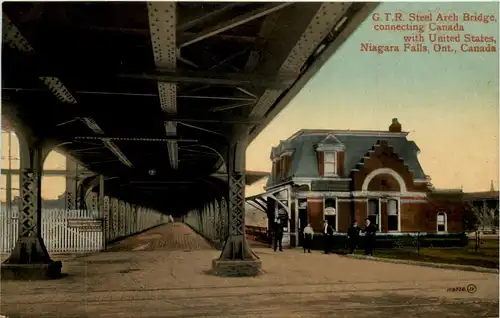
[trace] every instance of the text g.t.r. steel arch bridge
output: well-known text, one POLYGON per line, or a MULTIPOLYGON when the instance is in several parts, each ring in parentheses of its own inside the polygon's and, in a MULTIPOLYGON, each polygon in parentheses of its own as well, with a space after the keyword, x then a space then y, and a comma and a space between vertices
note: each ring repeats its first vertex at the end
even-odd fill
POLYGON ((98 175, 106 176, 99 182, 87 182, 91 190, 101 194, 101 207, 104 218, 109 212, 104 199, 111 197, 176 216, 196 215, 202 221, 208 213, 214 219, 227 221, 208 233, 220 232, 226 242, 219 260, 213 262, 217 273, 234 275, 254 274, 261 265, 246 244, 244 233, 245 184, 251 182, 245 175, 245 148, 287 104, 321 66, 365 19, 375 7, 375 3, 288 3, 100 2, 66 2, 53 3, 7 2, 3 4, 2 100, 3 114, 14 127, 21 144, 20 188, 22 201, 18 242, 7 263, 2 265, 2 272, 14 267, 21 271, 38 264, 49 271, 59 271, 46 252, 40 232, 40 178, 45 155, 55 147, 98 175), (89 154, 81 149, 94 148, 89 154))

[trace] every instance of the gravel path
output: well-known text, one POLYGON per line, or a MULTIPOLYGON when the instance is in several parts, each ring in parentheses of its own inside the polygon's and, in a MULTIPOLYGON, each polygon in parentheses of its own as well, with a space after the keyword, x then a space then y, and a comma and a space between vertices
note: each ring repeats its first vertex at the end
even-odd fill
POLYGON ((187 226, 182 223, 168 223, 168 224, 154 228, 135 236, 127 238, 109 247, 108 251, 143 251, 166 250, 197 250, 212 249, 211 245, 202 237, 194 232, 187 226))
POLYGON ((233 318, 241 317, 292 318, 355 318, 359 317, 372 318, 388 317, 397 318, 498 317, 498 305, 499 293, 498 274, 479 273, 387 263, 316 253, 306 254, 297 249, 275 252, 268 248, 253 248, 261 259, 264 274, 256 277, 223 278, 205 274, 211 267, 212 260, 219 257, 220 251, 213 249, 187 227, 176 223, 156 228, 118 244, 123 250, 115 252, 97 253, 63 261, 63 272, 69 275, 59 280, 43 281, 3 281, 1 285, 0 313, 12 318, 88 318, 92 317, 127 318, 181 318, 210 317, 233 318), (471 284, 477 288, 472 292, 466 290, 471 284), (132 250, 140 247, 153 250, 132 250))

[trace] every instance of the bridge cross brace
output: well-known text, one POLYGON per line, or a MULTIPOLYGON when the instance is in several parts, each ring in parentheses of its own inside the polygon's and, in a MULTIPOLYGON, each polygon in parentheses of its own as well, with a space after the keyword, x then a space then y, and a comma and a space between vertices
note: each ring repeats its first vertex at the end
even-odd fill
POLYGON ((228 235, 220 256, 218 259, 213 260, 212 267, 214 274, 221 276, 256 276, 260 274, 261 265, 261 261, 251 250, 246 239, 245 232, 245 154, 248 143, 246 138, 241 138, 230 146, 228 165, 229 206, 228 235))
POLYGON ((50 150, 44 142, 31 137, 22 133, 18 135, 21 153, 20 180, 20 195, 21 199, 20 203, 19 212, 18 237, 14 248, 9 257, 1 266, 1 280, 23 280, 48 279, 60 277, 61 273, 62 265, 61 261, 52 261, 44 243, 41 233, 41 215, 42 211, 41 200, 41 185, 44 160, 50 150))

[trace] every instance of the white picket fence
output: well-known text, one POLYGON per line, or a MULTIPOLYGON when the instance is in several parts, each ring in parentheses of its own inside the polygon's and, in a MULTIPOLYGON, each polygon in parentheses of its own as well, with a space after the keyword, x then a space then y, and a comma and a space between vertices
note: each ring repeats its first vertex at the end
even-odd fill
MULTIPOLYGON (((139 213, 137 222, 133 222, 135 226, 131 226, 117 235, 112 235, 106 234, 106 230, 114 233, 118 232, 110 224, 100 217, 98 211, 82 210, 46 209, 42 209, 42 234, 47 250, 52 253, 66 253, 95 252, 103 250, 106 244, 106 240, 115 239, 119 237, 130 235, 144 230, 160 224, 169 222, 172 218, 155 212, 139 213), (105 224, 109 225, 107 230, 105 224)), ((0 253, 10 253, 14 248, 18 235, 18 208, 13 208, 12 210, 4 209, 0 209, 0 253)), ((123 229, 123 224, 116 224, 123 229)))

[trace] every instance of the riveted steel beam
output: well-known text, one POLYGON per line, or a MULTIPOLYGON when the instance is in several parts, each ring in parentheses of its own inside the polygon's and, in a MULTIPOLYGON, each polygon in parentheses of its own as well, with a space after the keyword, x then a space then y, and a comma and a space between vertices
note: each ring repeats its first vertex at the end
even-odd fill
MULTIPOLYGON (((103 32, 112 32, 125 34, 146 35, 150 35, 150 29, 130 28, 109 27, 95 26, 76 26, 77 29, 81 30, 103 32)), ((225 34, 218 34, 211 36, 215 39, 218 39, 226 41, 232 41, 242 43, 251 43, 255 42, 256 38, 251 36, 245 36, 225 34)), ((182 36, 178 36, 178 38, 187 38, 187 39, 195 37, 197 33, 189 32, 181 32, 182 36)))
MULTIPOLYGON (((155 62, 157 68, 175 69, 177 60, 176 33, 177 18, 175 2, 148 2, 149 24, 155 62)), ((158 87, 161 109, 167 113, 173 114, 177 113, 177 88, 176 84, 160 82, 159 80, 158 87)), ((172 168, 177 169, 178 165, 178 147, 176 141, 169 141, 168 146, 169 160, 172 168)), ((165 122, 165 127, 167 136, 176 135, 176 122, 165 122)))
POLYGON ((177 33, 182 32, 197 26, 213 20, 225 13, 228 12, 238 5, 241 5, 241 3, 232 3, 224 5, 224 6, 205 14, 203 14, 195 18, 190 18, 184 23, 177 25, 177 33))
POLYGON ((195 43, 203 40, 210 37, 231 29, 248 22, 259 18, 288 6, 293 3, 280 3, 278 4, 267 4, 257 9, 244 14, 227 21, 222 22, 212 27, 202 31, 191 38, 183 39, 180 42, 179 47, 184 47, 195 43))
POLYGON ((76 140, 107 140, 114 141, 112 140, 123 142, 121 141, 125 141, 150 142, 169 142, 173 141, 180 142, 187 142, 196 143, 197 141, 198 140, 189 139, 185 139, 172 137, 168 138, 162 138, 140 137, 114 137, 106 135, 107 136, 98 136, 100 137, 92 136, 77 136, 73 138, 76 140))
MULTIPOLYGON (((35 50, 33 48, 19 31, 17 27, 13 24, 8 16, 3 12, 3 31, 2 29, 3 37, 3 42, 7 44, 10 47, 19 50, 20 52, 27 53, 35 54, 35 50)), ((60 101, 64 103, 76 104, 76 100, 69 91, 58 78, 54 77, 38 77, 60 101)))
POLYGON ((3 26, 2 30, 3 42, 5 43, 10 47, 18 50, 22 52, 34 52, 34 50, 25 38, 21 34, 18 29, 11 21, 7 15, 3 12, 3 22, 2 20, 3 26))
MULTIPOLYGON (((7 15, 3 12, 3 41, 13 48, 15 48, 24 53, 30 53, 35 54, 35 51, 24 37, 19 31, 17 27, 13 24, 7 15)), ((77 101, 63 83, 56 77, 38 77, 61 102, 76 105, 77 101)), ((105 145, 115 154, 116 154, 121 161, 130 167, 132 167, 132 165, 118 147, 111 142, 105 145)), ((88 118, 83 121, 87 126, 97 134, 102 134, 103 132, 91 118, 88 118)))
POLYGON ((188 123, 179 122, 179 124, 188 128, 189 128, 202 131, 213 134, 220 136, 225 136, 225 135, 218 132, 201 127, 194 125, 186 124, 188 123))
MULTIPOLYGON (((277 104, 270 110, 268 109, 265 117, 262 123, 254 128, 250 131, 249 139, 250 143, 272 120, 298 93, 344 42, 380 3, 374 2, 370 3, 357 3, 351 4, 342 17, 338 18, 330 33, 327 35, 328 41, 325 46, 320 45, 314 53, 314 58, 300 76, 294 85, 282 96, 277 104)), ((331 4, 341 4, 339 3, 328 3, 331 4)))
POLYGON ((184 95, 180 95, 177 97, 181 98, 190 99, 205 99, 222 100, 241 101, 256 102, 256 98, 246 97, 241 97, 233 96, 235 97, 227 96, 217 96, 197 95, 193 95, 188 94, 184 95))
MULTIPOLYGON (((332 30, 348 8, 350 3, 335 2, 329 3, 320 3, 319 6, 315 3, 299 4, 289 10, 295 9, 297 15, 292 15, 292 19, 302 19, 310 16, 309 23, 298 39, 295 33, 297 30, 293 27, 299 24, 292 20, 282 21, 277 26, 274 32, 271 36, 272 40, 285 39, 297 39, 295 43, 275 43, 269 49, 269 54, 275 57, 272 65, 263 65, 263 68, 271 70, 277 68, 279 73, 292 73, 299 74, 305 63, 332 30), (304 13, 302 15, 298 14, 300 12, 304 13), (278 60, 284 57, 281 61, 278 60)), ((259 116, 263 116, 285 90, 266 90, 250 113, 250 115, 259 116)), ((290 20, 290 12, 288 12, 287 17, 282 17, 290 20)))
POLYGON ((250 86, 266 88, 282 89, 286 89, 291 86, 296 78, 298 73, 284 74, 280 74, 279 76, 259 74, 225 73, 189 71, 190 72, 175 70, 165 70, 159 69, 154 73, 130 74, 118 74, 118 77, 142 80, 153 80, 164 83, 202 84, 213 86, 250 86))
MULTIPOLYGON (((216 39, 227 41, 231 41, 241 43, 254 43, 256 40, 256 38, 252 36, 235 35, 225 34, 217 34, 212 36, 211 37, 211 38, 216 39)), ((185 32, 184 31, 182 38, 184 38, 187 40, 196 37, 197 33, 185 32)))
POLYGON ((169 120, 174 120, 178 122, 189 122, 208 123, 231 124, 239 124, 243 125, 247 124, 250 125, 254 125, 262 122, 263 118, 255 117, 246 117, 230 116, 226 117, 218 116, 205 116, 207 115, 197 117, 193 116, 187 116, 177 115, 165 114, 165 117, 169 120))
POLYGON ((109 149, 119 160, 121 162, 127 166, 129 167, 133 167, 133 165, 132 164, 119 148, 120 147, 116 146, 112 140, 102 138, 102 136, 104 132, 100 127, 92 118, 88 117, 84 117, 79 119, 90 129, 97 135, 101 135, 101 139, 103 142, 105 147, 109 149))
MULTIPOLYGON (((42 175, 53 176, 74 176, 75 172, 74 171, 70 172, 66 170, 46 169, 44 169, 42 175)), ((2 175, 5 174, 19 175, 19 169, 2 169, 1 172, 2 175)), ((91 171, 80 171, 79 170, 78 175, 82 176, 83 175, 87 176, 94 175, 95 173, 91 171)))
POLYGON ((212 112, 218 112, 242 107, 254 104, 256 102, 252 101, 249 101, 251 102, 245 102, 234 104, 226 105, 222 106, 214 107, 209 110, 212 112))

